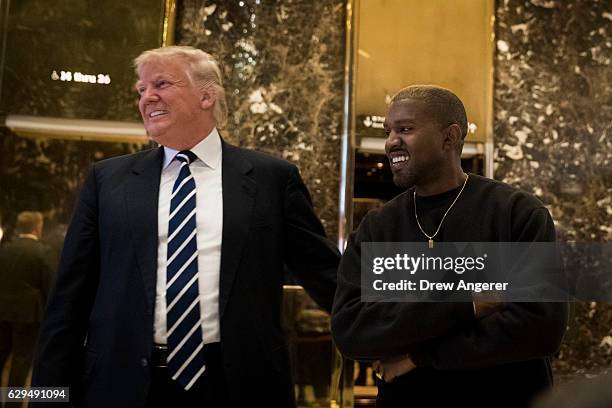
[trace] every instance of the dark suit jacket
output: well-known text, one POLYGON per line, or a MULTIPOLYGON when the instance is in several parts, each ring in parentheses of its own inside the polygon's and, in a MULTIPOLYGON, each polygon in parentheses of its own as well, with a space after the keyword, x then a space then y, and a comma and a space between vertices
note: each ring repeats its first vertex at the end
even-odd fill
POLYGON ((0 248, 0 321, 23 322, 38 322, 42 319, 43 311, 52 277, 48 256, 48 252, 45 246, 40 242, 30 238, 17 238, 0 248))
MULTIPOLYGON (((90 407, 138 407, 144 405, 150 383, 150 359, 152 350, 157 261, 157 207, 163 150, 159 148, 126 156, 105 160, 94 165, 85 183, 66 237, 56 284, 52 292, 43 324, 33 374, 33 386, 71 386, 71 399, 79 405, 90 407)), ((232 397, 227 406, 246 407, 256 398, 263 398, 272 406, 293 406, 293 393, 289 373, 287 345, 280 326, 280 313, 284 265, 292 270, 309 293, 325 309, 330 310, 334 294, 339 253, 325 237, 324 229, 313 211, 309 194, 294 165, 265 154, 236 147, 223 143, 222 171, 223 201, 223 228, 219 296, 220 336, 225 375, 232 397)))

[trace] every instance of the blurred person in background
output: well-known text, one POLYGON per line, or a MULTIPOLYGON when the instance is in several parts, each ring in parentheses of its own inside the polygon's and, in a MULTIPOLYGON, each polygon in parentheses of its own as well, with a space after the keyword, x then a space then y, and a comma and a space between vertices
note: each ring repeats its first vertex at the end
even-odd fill
POLYGON ((0 368, 4 367, 10 354, 12 354, 8 385, 12 387, 24 387, 32 361, 34 347, 52 276, 52 269, 49 263, 47 247, 40 242, 43 229, 43 214, 35 211, 25 211, 18 214, 16 225, 16 238, 0 247, 0 328, 2 332, 0 348, 0 368))

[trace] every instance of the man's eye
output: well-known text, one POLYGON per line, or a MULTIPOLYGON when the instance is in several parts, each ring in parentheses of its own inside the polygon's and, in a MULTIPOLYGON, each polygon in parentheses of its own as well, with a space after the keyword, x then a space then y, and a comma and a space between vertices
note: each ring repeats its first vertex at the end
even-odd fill
POLYGON ((399 129, 400 133, 406 133, 411 131, 414 129, 411 127, 403 127, 399 129))
POLYGON ((384 132, 386 136, 389 136, 391 132, 390 129, 384 129, 384 132))
POLYGON ((168 86, 169 84, 170 86, 170 82, 166 80, 160 80, 156 82, 156 86, 159 88, 163 88, 168 86))

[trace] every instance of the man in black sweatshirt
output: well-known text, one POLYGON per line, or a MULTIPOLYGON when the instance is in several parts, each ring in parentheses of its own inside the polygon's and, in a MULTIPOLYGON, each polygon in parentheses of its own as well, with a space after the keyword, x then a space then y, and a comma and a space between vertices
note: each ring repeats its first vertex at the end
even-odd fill
POLYGON ((408 189, 383 206, 369 213, 350 237, 339 271, 332 317, 332 332, 338 348, 345 356, 357 360, 374 361, 381 377, 377 402, 378 407, 527 407, 534 395, 551 386, 552 378, 549 357, 558 349, 567 325, 567 303, 395 302, 361 302, 361 244, 368 242, 480 242, 549 242, 555 240, 554 224, 546 208, 534 196, 503 183, 463 172, 460 163, 460 156, 467 130, 467 120, 464 106, 457 96, 448 90, 433 86, 412 86, 402 90, 393 97, 385 119, 386 150, 392 169, 395 184, 408 189))

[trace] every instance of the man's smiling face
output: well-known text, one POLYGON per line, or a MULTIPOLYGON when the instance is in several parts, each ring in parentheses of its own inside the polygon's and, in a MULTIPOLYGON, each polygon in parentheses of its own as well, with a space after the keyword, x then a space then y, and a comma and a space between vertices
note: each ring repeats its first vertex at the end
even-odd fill
POLYGON ((443 148, 444 128, 428 110, 424 102, 414 99, 404 99, 392 103, 389 107, 385 120, 384 126, 387 137, 385 148, 393 174, 394 183, 399 187, 408 188, 416 184, 423 184, 436 178, 441 164, 446 160, 443 148))
POLYGON ((172 147, 180 143, 181 138, 194 132, 202 121, 202 94, 195 86, 187 75, 187 65, 183 60, 177 58, 173 59, 155 59, 144 64, 138 71, 139 78, 135 88, 139 94, 139 108, 145 127, 150 138, 162 145, 172 147))

